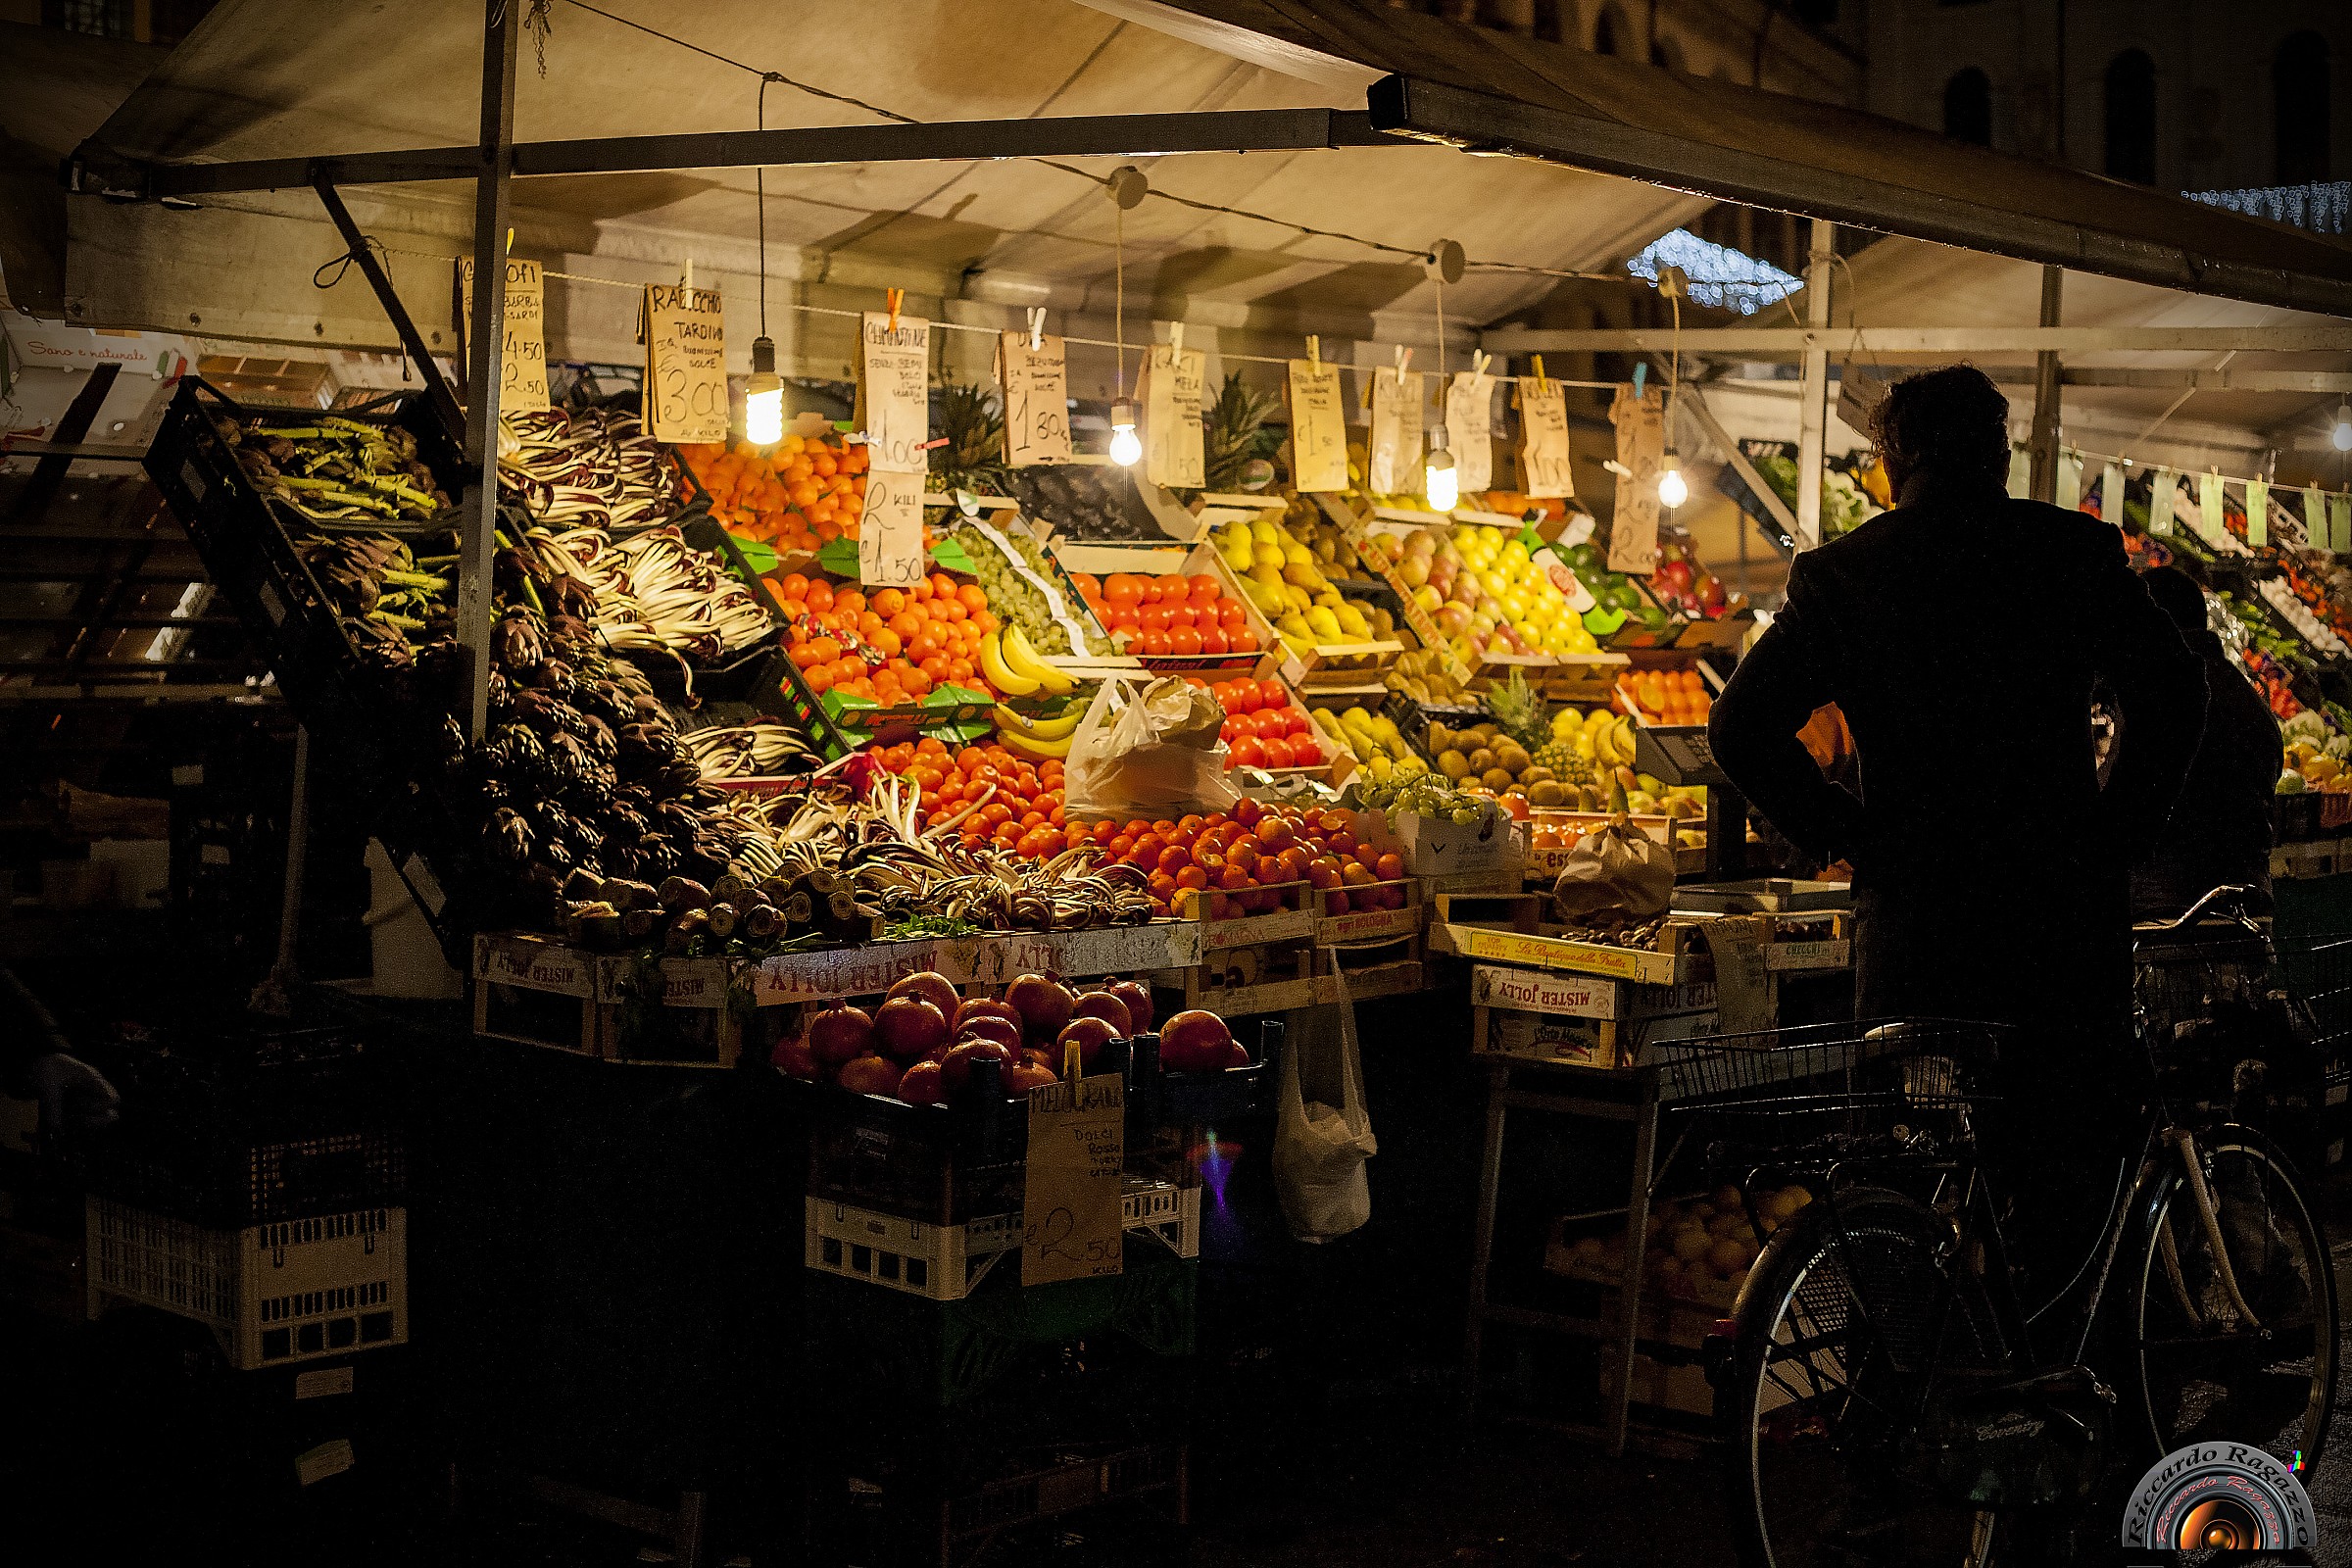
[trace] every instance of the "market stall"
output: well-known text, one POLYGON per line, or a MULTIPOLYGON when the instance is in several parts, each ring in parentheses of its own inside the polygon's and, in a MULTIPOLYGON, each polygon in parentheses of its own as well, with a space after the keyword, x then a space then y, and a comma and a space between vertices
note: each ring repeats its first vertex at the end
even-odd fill
MULTIPOLYGON (((864 1406, 808 1483, 818 1535, 870 1525, 944 1561, 960 1541, 1116 1499, 1186 1517, 1185 1403, 1218 1125, 1306 1122, 1290 1037, 1313 1010, 1427 992, 1469 1015, 1455 1052, 1486 1100, 1467 1358, 1480 1391, 1505 1331, 1591 1342, 1598 1436, 1622 1449, 1639 1405, 1694 1413, 1692 1323, 1723 1305, 1756 1250, 1661 1131, 1658 1046, 1830 1011, 1852 950, 1840 886, 1753 878, 1750 823, 1706 751, 1706 715, 1760 611, 1673 523, 1672 369, 1579 385, 1611 398, 1613 494, 1578 496, 1561 379, 1474 348, 1445 318, 1496 321, 1689 200, 1558 163, 1658 178, 2148 275, 2138 196, 2104 193, 2068 231, 1927 199, 1982 170, 1948 148, 1855 199, 1761 155, 1732 161, 1696 83, 1618 62, 1494 46, 1466 27, 1396 12, 1396 58, 1254 5, 1157 7, 1133 30, 1081 7, 1004 5, 1017 83, 894 64, 865 20, 814 21, 899 94, 884 125, 829 125, 837 102, 654 31, 626 52, 566 11, 540 36, 454 3, 409 43, 417 88, 346 115, 352 39, 304 8, 227 5, 78 155, 74 220, 89 318, 129 325, 230 310, 252 335, 404 347, 420 389, 362 408, 288 411, 182 378, 145 464, 306 726, 365 758, 372 827, 471 991, 466 1039, 621 1084, 653 1071, 760 1085, 794 1108, 811 1384, 864 1406), (1590 1212, 1517 1193, 1504 1138, 1517 1110, 1622 1123, 1635 1145, 1590 1212), (987 1446, 970 1434, 1048 1345, 1117 1336, 1116 1373, 1061 1385, 987 1446), (241 307, 142 240, 164 223, 257 267, 241 307), (368 281, 317 292, 262 236, 319 228, 368 281), (1632 152, 1592 150, 1591 110, 1663 90, 1632 152), (1480 104, 1504 114, 1500 160, 1456 158, 1480 104), (759 97, 750 115, 710 110, 698 71, 759 97), (1204 202, 1258 246, 1195 244, 1204 202), (1327 205, 1409 244, 1333 234, 1327 205), (482 145, 386 155, 459 134, 481 107, 482 145), (262 25, 285 29, 268 65, 239 52, 262 25), (473 253, 449 186, 476 185, 473 253), (769 281, 770 214, 795 275, 769 281), (466 363, 462 411, 442 360, 466 363)), ((2330 695, 2344 619, 2323 540, 2256 494, 2251 529, 2221 499, 2167 535, 2168 470, 2142 547, 2250 560, 2248 668, 2299 638, 2297 775, 2323 790, 2342 769, 2330 695)), ((2333 252, 2249 255, 2238 220, 2200 216, 2206 286, 2340 308, 2352 286, 2333 252)), ((2051 207, 2094 183, 2041 171, 2025 206, 2051 207)), ((1776 122, 1761 96, 1725 89, 1750 129, 1776 122)), ((924 50, 970 33, 927 12, 924 50)))

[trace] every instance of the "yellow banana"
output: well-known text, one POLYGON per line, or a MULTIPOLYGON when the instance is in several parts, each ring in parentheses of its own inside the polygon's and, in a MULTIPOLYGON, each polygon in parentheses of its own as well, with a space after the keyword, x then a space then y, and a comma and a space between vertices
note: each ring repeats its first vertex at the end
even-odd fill
POLYGON ((1074 712, 1053 720, 1035 721, 1000 705, 994 709, 993 717, 1000 732, 1019 735, 1028 740, 1039 742, 1052 742, 1071 735, 1084 716, 1083 711, 1074 712))
POLYGON ((1072 747, 1074 735, 1051 741, 1034 740, 1016 731, 1000 730, 998 739, 1011 753, 1034 761, 1064 759, 1072 747))
POLYGON ((1041 685, 1037 680, 1026 678, 1010 669, 1002 650, 1000 634, 992 631, 984 637, 980 646, 980 667, 987 679, 1001 694, 1008 696, 1025 696, 1035 694, 1041 685))
POLYGON ((1033 690, 1041 687, 1051 694, 1063 695, 1074 689, 1075 681, 1047 663, 1032 650, 1018 625, 1008 622, 1002 629, 999 640, 1004 662, 1017 677, 1030 681, 1033 690))

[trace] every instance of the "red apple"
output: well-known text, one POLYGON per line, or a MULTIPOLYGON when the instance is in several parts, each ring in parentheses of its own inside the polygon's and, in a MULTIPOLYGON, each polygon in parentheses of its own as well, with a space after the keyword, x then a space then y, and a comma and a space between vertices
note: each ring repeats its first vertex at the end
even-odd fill
POLYGON ((906 995, 885 1001, 874 1019, 874 1030, 882 1051, 904 1062, 923 1057, 950 1038, 946 1015, 929 1002, 906 995))
POLYGON ((808 1047, 815 1061, 824 1066, 837 1066, 872 1051, 874 1046, 874 1026, 872 1018, 862 1009, 846 1005, 819 1012, 808 1022, 808 1047))
POLYGON ((1056 1075, 1049 1068, 1022 1061, 1008 1064, 1004 1073, 1004 1084, 1008 1097, 1023 1097, 1035 1089, 1052 1085, 1057 1081, 1056 1075))
POLYGON ((1009 1004, 1002 1000, 985 998, 964 999, 950 1015, 953 1027, 958 1034, 969 1019, 980 1016, 996 1016, 1004 1019, 1019 1030, 1024 1022, 1021 1013, 1009 1004))
POLYGON ((1084 993, 1075 1000, 1072 1009, 1073 1020, 1087 1016, 1099 1017, 1112 1024, 1115 1037, 1126 1037, 1133 1031, 1133 1024, 1125 1003, 1107 991, 1084 993))
POLYGON ((1061 985, 1046 976, 1032 974, 1018 977, 1006 988, 1005 999, 1022 1016, 1025 1036, 1033 1040, 1049 1040, 1055 1037, 1072 1016, 1072 998, 1061 985))
POLYGON ((936 971, 923 971, 904 977, 890 988, 886 1001, 908 996, 919 998, 937 1007, 945 1019, 954 1019, 962 999, 954 984, 936 971))
POLYGON ((915 1063, 906 1069, 900 1079, 896 1090, 897 1098, 911 1104, 935 1104, 944 1102, 945 1096, 940 1063, 928 1060, 915 1063))
POLYGON ((1170 1070, 1183 1072, 1217 1070, 1226 1066, 1232 1038, 1224 1019, 1211 1012, 1197 1009, 1180 1012, 1168 1019, 1160 1029, 1160 1054, 1163 1065, 1170 1070))
POLYGON ((857 1093, 890 1096, 895 1094, 903 1076, 903 1070, 898 1064, 880 1055, 871 1054, 858 1056, 842 1065, 835 1080, 842 1087, 857 1093))
POLYGON ((1154 1009, 1149 988, 1138 981, 1130 979, 1111 982, 1105 989, 1109 995, 1118 998, 1128 1008, 1130 1033, 1145 1033, 1151 1030, 1154 1015, 1154 1009))
POLYGON ((778 1040, 771 1052, 771 1064, 792 1077, 813 1081, 820 1077, 820 1068, 804 1038, 778 1040))
POLYGON ((1079 1048, 1082 1070, 1091 1070, 1100 1058, 1104 1048, 1121 1033, 1109 1019, 1096 1014, 1088 1014, 1071 1019, 1058 1036, 1052 1055, 1055 1060, 1064 1057, 1069 1045, 1076 1044, 1079 1048))
POLYGON ((992 1040, 968 1040, 951 1048, 940 1063, 943 1087, 947 1096, 952 1099, 960 1094, 968 1085, 974 1062, 983 1059, 995 1060, 1003 1066, 1012 1064, 1013 1053, 1002 1044, 992 1040))
POLYGON ((956 1040, 957 1044, 970 1039, 990 1039, 1016 1051, 1021 1046, 1021 1031, 1016 1024, 992 1014, 982 1014, 967 1020, 956 1031, 956 1040))

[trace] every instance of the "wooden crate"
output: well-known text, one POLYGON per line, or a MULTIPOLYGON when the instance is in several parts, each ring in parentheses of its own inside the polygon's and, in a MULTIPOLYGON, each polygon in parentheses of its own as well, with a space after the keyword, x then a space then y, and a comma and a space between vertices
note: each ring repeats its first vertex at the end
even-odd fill
POLYGON ((1713 981, 1699 980, 1665 986, 1477 962, 1472 966, 1470 995, 1473 1010, 1472 1054, 1490 1059, 1562 1066, 1610 1068, 1630 1066, 1642 1037, 1656 1026, 1678 1019, 1684 1033, 1711 1026, 1716 1002, 1713 981))
POLYGON ((476 1036, 527 1044, 595 1059, 608 1052, 597 994, 598 965, 611 960, 549 938, 526 933, 480 933, 474 943, 472 1029, 476 1036))
POLYGON ((1695 951, 1633 949, 1582 942, 1556 936, 1434 920, 1430 932, 1430 945, 1435 951, 1468 958, 1594 975, 1654 985, 1677 985, 1701 977, 1702 955, 1695 951))
POLYGON ((1182 995, 1180 1005, 1159 1010, 1161 1018, 1179 1009, 1208 1009, 1228 1018, 1293 1010, 1317 1004, 1326 998, 1310 934, 1290 942, 1218 948, 1203 954, 1201 963, 1187 969, 1161 972, 1154 984, 1182 995))
POLYGON ((1311 883, 1299 882, 1273 885, 1263 890, 1276 894, 1281 907, 1265 913, 1213 917, 1209 912, 1215 906, 1207 890, 1181 890, 1178 911, 1185 919, 1200 921, 1203 950, 1259 945, 1313 936, 1317 917, 1311 883))
POLYGON ((1314 932, 1318 944, 1327 947, 1378 940, 1407 934, 1417 935, 1426 929, 1430 912, 1420 878, 1406 877, 1394 881, 1368 884, 1363 887, 1311 892, 1316 918, 1314 932), (1355 896, 1370 889, 1401 890, 1405 898, 1402 907, 1374 909, 1354 907, 1355 896), (1335 895, 1346 898, 1351 906, 1345 912, 1334 912, 1335 895))
POLYGON ((1353 945, 1344 951, 1321 945, 1317 949, 1317 970, 1324 980, 1322 1002, 1342 1001, 1344 981, 1346 999, 1358 1003, 1385 996, 1405 994, 1425 989, 1428 979, 1424 936, 1417 928, 1387 941, 1353 945))
POLYGON ((646 979, 643 960, 630 956, 598 960, 598 1003, 604 1017, 605 1055, 608 1060, 730 1068, 737 1062, 743 1044, 742 1011, 736 996, 738 980, 747 966, 742 959, 663 957, 654 961, 661 991, 657 999, 634 994, 646 979))

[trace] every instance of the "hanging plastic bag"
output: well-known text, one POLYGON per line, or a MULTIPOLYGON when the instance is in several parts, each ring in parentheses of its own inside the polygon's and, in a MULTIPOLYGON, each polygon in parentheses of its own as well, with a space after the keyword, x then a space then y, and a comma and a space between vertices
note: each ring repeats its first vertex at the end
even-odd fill
POLYGON ((1642 922, 1667 910, 1675 876, 1673 852, 1638 829, 1622 813, 1582 839, 1569 854, 1552 891, 1563 922, 1580 925, 1642 922))
POLYGON ((1337 1013, 1337 1041, 1313 1041, 1323 1031, 1292 1030, 1283 1053, 1271 1163, 1279 1200, 1295 1238, 1318 1244, 1358 1230, 1370 1218, 1370 1200, 1365 1161, 1378 1152, 1367 1109, 1353 1009, 1343 975, 1338 979, 1339 1001, 1327 1013, 1337 1013), (1339 1053, 1340 1106, 1305 1101, 1300 1090, 1299 1057, 1312 1043, 1334 1045, 1339 1053))
POLYGON ((1120 679, 1102 682, 1074 737, 1064 767, 1065 812, 1071 816, 1174 817, 1195 812, 1205 815, 1231 808, 1239 794, 1225 775, 1225 753, 1219 734, 1225 716, 1214 698, 1177 678, 1153 680, 1139 692, 1120 679))

